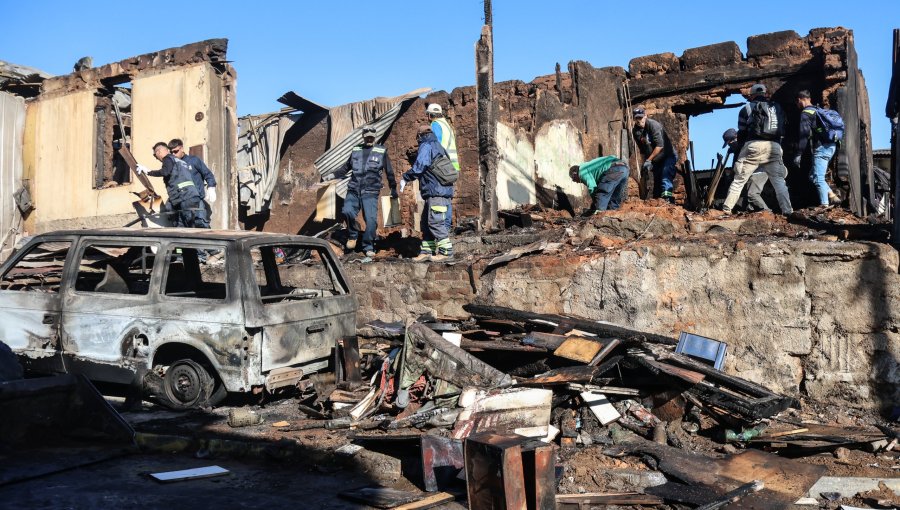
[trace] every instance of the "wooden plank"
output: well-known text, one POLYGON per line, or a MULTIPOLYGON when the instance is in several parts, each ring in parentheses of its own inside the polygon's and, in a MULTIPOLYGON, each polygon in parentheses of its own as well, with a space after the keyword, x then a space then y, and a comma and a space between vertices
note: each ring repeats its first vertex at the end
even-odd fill
POLYGON ((614 505, 660 505, 664 503, 660 497, 632 492, 624 493, 592 493, 556 495, 556 503, 567 504, 614 505))
POLYGON ((538 375, 530 379, 523 380, 518 382, 519 385, 537 386, 552 385, 560 385, 572 383, 581 383, 588 384, 594 381, 595 376, 598 371, 597 367, 584 365, 580 366, 565 367, 549 371, 538 375))
POLYGON ((452 501, 456 498, 451 494, 444 492, 434 494, 418 501, 395 507, 393 510, 423 510, 435 507, 448 502, 452 501))
POLYGON ((649 454, 658 459, 660 471, 692 485, 704 485, 710 487, 719 496, 755 480, 763 481, 765 487, 761 491, 749 494, 729 508, 746 508, 787 509, 799 498, 803 496, 826 471, 826 467, 807 464, 757 450, 748 450, 739 454, 719 459, 646 441, 624 447, 629 451, 649 454))
POLYGON ((339 496, 349 500, 354 501, 378 508, 386 509, 395 507, 420 500, 422 496, 422 494, 399 490, 386 487, 366 487, 340 492, 339 496))
POLYGON ((460 341, 460 346, 463 350, 471 352, 492 351, 526 352, 543 353, 548 352, 545 348, 520 344, 503 340, 472 340, 464 338, 460 341))
POLYGON ((478 317, 493 317, 522 322, 530 322, 548 325, 559 325, 564 323, 568 329, 576 328, 580 330, 594 334, 602 338, 614 338, 669 345, 677 345, 677 340, 673 338, 640 331, 613 324, 585 319, 578 317, 571 317, 552 314, 542 314, 503 307, 474 304, 467 304, 462 307, 467 312, 478 317))
POLYGON ((554 350, 560 346, 568 338, 564 335, 538 332, 530 332, 521 342, 526 345, 532 345, 549 349, 554 350))
POLYGON ((167 483, 194 479, 198 479, 214 477, 226 475, 229 471, 219 466, 207 466, 205 467, 182 470, 156 473, 151 473, 150 476, 160 482, 167 483))
POLYGON ((590 339, 576 336, 571 336, 564 341, 553 353, 556 356, 584 363, 590 363, 594 358, 603 348, 603 344, 590 339))
POLYGON ((604 346, 594 357, 589 363, 590 366, 596 366, 610 354, 615 348, 619 346, 621 342, 617 339, 613 338, 604 340, 604 346))
POLYGON ((147 175, 136 173, 137 164, 136 160, 128 147, 123 145, 118 151, 120 155, 129 167, 133 173, 146 190, 150 192, 154 198, 158 196, 147 175))
POLYGON ((705 375, 694 371, 660 362, 650 359, 645 358, 640 361, 661 372, 683 380, 691 384, 697 384, 705 379, 705 375))

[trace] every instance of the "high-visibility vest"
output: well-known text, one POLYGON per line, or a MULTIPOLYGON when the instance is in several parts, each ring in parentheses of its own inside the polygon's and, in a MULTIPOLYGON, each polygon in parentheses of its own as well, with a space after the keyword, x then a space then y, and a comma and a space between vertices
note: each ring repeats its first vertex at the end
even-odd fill
POLYGON ((456 170, 460 170, 456 144, 455 133, 445 118, 441 117, 433 119, 432 124, 432 129, 434 132, 434 124, 437 123, 441 129, 441 135, 439 141, 442 147, 446 150, 451 161, 456 170))

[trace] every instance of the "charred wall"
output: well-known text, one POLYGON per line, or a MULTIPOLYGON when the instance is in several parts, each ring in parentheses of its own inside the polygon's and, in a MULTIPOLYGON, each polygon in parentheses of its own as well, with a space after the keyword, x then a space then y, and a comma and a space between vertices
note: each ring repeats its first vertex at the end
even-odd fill
MULTIPOLYGON (((632 170, 640 167, 630 135, 630 107, 641 105, 666 127, 682 163, 688 158, 689 118, 724 107, 725 98, 734 93, 746 94, 753 83, 764 83, 785 109, 790 124, 785 145, 786 160, 790 161, 796 148, 796 127, 800 112, 793 99, 800 89, 811 90, 815 102, 839 110, 855 127, 847 131, 856 142, 847 144, 836 159, 838 181, 847 188, 861 189, 871 165, 870 123, 864 82, 856 66, 852 31, 842 28, 819 28, 802 37, 792 30, 748 37, 746 56, 735 42, 725 42, 686 50, 681 56, 664 53, 631 59, 627 71, 619 67, 596 68, 584 61, 570 62, 566 73, 557 66, 556 72, 525 82, 516 80, 495 84, 495 97, 498 107, 498 148, 500 155, 497 189, 502 210, 529 202, 560 208, 564 200, 580 205, 585 200, 583 186, 573 186, 567 175, 569 166, 603 155, 613 154, 631 159, 632 170)), ((396 177, 410 168, 416 152, 415 134, 417 126, 428 121, 423 107, 432 101, 441 105, 455 130, 462 171, 454 199, 455 221, 478 215, 479 186, 475 86, 437 92, 414 102, 396 121, 384 142, 394 165, 396 177)), ((292 232, 310 218, 309 192, 280 190, 270 228, 292 232)), ((320 143, 299 138, 287 148, 293 168, 314 181, 316 174, 309 163, 323 151, 320 143)), ((805 205, 805 197, 814 195, 810 182, 799 172, 790 172, 789 183, 797 207, 805 205)), ((417 201, 411 190, 401 200, 405 228, 415 230, 417 201)), ((629 195, 637 197, 637 172, 633 171, 629 195)), ((676 181, 678 195, 684 195, 684 188, 680 176, 676 181)))

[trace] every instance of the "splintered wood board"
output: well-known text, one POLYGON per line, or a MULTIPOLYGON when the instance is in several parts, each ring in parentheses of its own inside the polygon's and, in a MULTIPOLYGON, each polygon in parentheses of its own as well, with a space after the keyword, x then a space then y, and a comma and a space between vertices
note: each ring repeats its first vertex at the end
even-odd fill
POLYGON ((587 338, 576 336, 571 336, 564 341, 554 352, 556 356, 584 363, 590 363, 603 347, 603 344, 587 338))
POLYGON ((221 476, 228 474, 228 470, 218 466, 207 466, 207 467, 165 472, 151 473, 150 476, 160 482, 167 483, 195 479, 207 478, 221 476))

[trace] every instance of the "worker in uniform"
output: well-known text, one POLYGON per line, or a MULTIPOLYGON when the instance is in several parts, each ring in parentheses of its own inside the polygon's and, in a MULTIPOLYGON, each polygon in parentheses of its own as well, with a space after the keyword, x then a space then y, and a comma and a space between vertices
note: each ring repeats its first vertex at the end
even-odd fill
POLYGON ((162 177, 168 194, 168 204, 173 214, 172 223, 177 227, 185 227, 194 228, 200 225, 196 220, 197 212, 202 209, 202 202, 196 186, 191 176, 191 171, 188 164, 171 154, 166 142, 157 142, 153 148, 154 157, 162 163, 162 168, 158 170, 150 170, 139 163, 136 168, 136 173, 156 177, 162 177))
MULTIPOLYGON (((455 132, 447 120, 444 116, 442 108, 439 104, 432 103, 427 105, 426 112, 431 122, 431 129, 438 141, 447 153, 454 167, 459 171, 460 167, 457 149, 455 132)), ((447 220, 447 224, 448 230, 452 229, 452 202, 448 205, 447 220)))
POLYGON ((211 204, 215 203, 217 198, 216 193, 216 187, 217 183, 213 174, 204 162, 197 156, 185 153, 183 141, 176 138, 171 140, 168 145, 170 150, 173 155, 188 164, 191 170, 191 176, 197 188, 203 206, 196 216, 196 222, 199 228, 210 228, 211 204))
POLYGON ((615 156, 603 156, 581 164, 572 166, 570 170, 570 177, 575 182, 585 184, 592 199, 591 209, 594 214, 606 210, 617 210, 621 205, 623 191, 629 175, 629 169, 627 163, 615 156))
POLYGON ((674 204, 673 183, 676 172, 677 157, 670 140, 662 125, 658 122, 648 118, 644 109, 639 107, 633 109, 632 113, 634 124, 632 135, 639 148, 644 160, 641 171, 648 173, 652 172, 654 179, 653 197, 662 199, 674 204))
POLYGON ((367 126, 362 131, 363 143, 354 147, 349 158, 343 167, 336 172, 336 177, 343 178, 349 174, 350 179, 342 211, 348 232, 348 238, 345 246, 348 251, 353 251, 357 246, 359 227, 356 219, 362 209, 365 224, 365 229, 362 236, 361 250, 369 257, 376 255, 374 243, 376 235, 378 198, 383 187, 382 172, 386 174, 392 198, 398 197, 394 172, 385 147, 375 143, 376 131, 375 127, 367 126))
POLYGON ((421 194, 425 204, 421 224, 421 229, 423 236, 420 253, 414 260, 419 261, 441 261, 451 257, 453 253, 447 222, 447 216, 454 189, 453 185, 442 185, 432 172, 428 171, 436 159, 447 153, 438 141, 430 125, 421 125, 416 133, 419 145, 417 156, 412 168, 402 176, 400 187, 401 193, 408 182, 419 180, 421 194))

